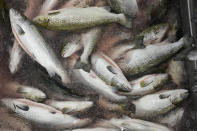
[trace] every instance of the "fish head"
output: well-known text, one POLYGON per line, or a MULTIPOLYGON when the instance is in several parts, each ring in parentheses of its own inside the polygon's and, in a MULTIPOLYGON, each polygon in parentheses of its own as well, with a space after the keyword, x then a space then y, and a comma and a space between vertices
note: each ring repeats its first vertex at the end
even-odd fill
POLYGON ((35 24, 39 25, 43 27, 47 27, 49 22, 49 18, 46 16, 36 16, 38 17, 34 18, 34 20, 33 20, 35 24))
POLYGON ((112 85, 118 87, 120 90, 125 91, 131 91, 132 90, 132 86, 130 84, 127 80, 122 78, 118 76, 114 76, 112 79, 112 85))
POLYGON ((45 100, 46 98, 46 94, 42 92, 42 91, 38 89, 25 86, 19 86, 16 91, 16 92, 20 94, 24 97, 37 102, 41 102, 45 100))
POLYGON ((107 65, 109 66, 106 66, 107 71, 112 74, 110 75, 113 76, 111 82, 113 86, 116 86, 123 91, 131 91, 132 89, 131 85, 130 84, 120 70, 120 69, 115 66, 111 65, 107 65))
POLYGON ((169 99, 170 102, 175 105, 178 104, 187 98, 189 94, 188 91, 189 90, 181 89, 175 89, 177 90, 172 90, 166 91, 162 93, 161 92, 159 96, 161 100, 162 99, 167 99, 165 98, 169 99))
POLYGON ((168 74, 156 74, 151 77, 151 78, 153 82, 154 83, 152 83, 154 88, 160 87, 159 86, 164 84, 168 79, 168 74))
POLYGON ((5 107, 14 112, 18 112, 17 113, 19 112, 24 113, 22 112, 27 112, 28 111, 30 107, 28 105, 17 99, 5 98, 1 99, 0 101, 5 107))
POLYGON ((10 16, 10 20, 12 28, 14 31, 14 33, 18 33, 16 34, 21 35, 25 34, 25 31, 23 29, 23 25, 26 21, 27 23, 27 17, 25 17, 25 16, 21 14, 17 11, 13 9, 10 9, 10 13, 9 11, 10 16))

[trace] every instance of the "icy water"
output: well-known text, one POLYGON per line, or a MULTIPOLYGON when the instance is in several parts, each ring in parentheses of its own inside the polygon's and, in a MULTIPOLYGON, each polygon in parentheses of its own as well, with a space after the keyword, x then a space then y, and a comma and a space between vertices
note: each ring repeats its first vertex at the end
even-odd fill
MULTIPOLYGON (((76 116, 82 118, 90 118, 94 121, 92 123, 99 119, 108 119, 121 117, 123 114, 116 110, 109 110, 109 107, 105 106, 105 104, 100 104, 106 102, 102 98, 98 96, 93 92, 87 90, 80 89, 81 85, 77 83, 71 86, 75 86, 79 90, 69 90, 60 84, 58 80, 50 78, 44 68, 31 59, 27 54, 25 54, 20 65, 19 70, 15 74, 11 74, 9 70, 9 51, 11 48, 14 41, 14 37, 10 29, 3 25, 1 25, 0 34, 0 98, 8 97, 15 98, 20 98, 17 94, 13 93, 11 89, 6 84, 14 81, 19 83, 23 85, 30 85, 36 87, 40 89, 45 93, 46 93, 48 98, 53 99, 64 100, 71 96, 74 99, 90 99, 94 101, 94 105, 91 109, 86 112, 81 113, 76 116)), ((178 22, 177 41, 182 35, 181 26, 178 8, 178 0, 171 1, 169 0, 165 10, 159 10, 160 13, 157 12, 149 13, 151 9, 158 5, 158 0, 137 0, 139 9, 140 11, 137 15, 137 17, 133 23, 133 29, 128 29, 118 24, 111 24, 103 26, 103 30, 102 37, 98 40, 97 46, 95 50, 99 50, 107 53, 109 49, 118 43, 129 40, 121 39, 120 35, 122 32, 129 34, 128 39, 132 39, 136 34, 138 34, 145 29, 150 26, 161 23, 172 22, 177 20, 178 22)), ((26 120, 20 118, 6 109, 2 106, 0 106, 0 130, 29 131, 41 131, 48 130, 50 129, 45 129, 26 120)), ((42 0, 6 0, 6 3, 9 9, 12 8, 24 13, 26 11, 26 15, 31 19, 35 17, 38 13, 44 1, 42 0)), ((80 31, 76 32, 54 31, 49 31, 43 28, 39 28, 45 38, 50 45, 54 50, 56 54, 61 54, 60 53, 64 39, 75 33, 75 34, 80 33, 80 31)), ((179 107, 183 107, 186 110, 180 124, 172 128, 177 131, 196 131, 193 128, 195 124, 193 121, 197 116, 197 114, 190 109, 191 105, 190 99, 188 98, 184 102, 179 105, 179 107)), ((169 88, 168 89, 185 88, 187 89, 187 85, 186 81, 182 83, 181 87, 176 86, 170 78, 164 87, 169 88)), ((59 0, 57 5, 52 9, 58 9, 65 5, 64 7, 72 7, 76 5, 68 2, 73 0, 59 0)), ((161 73, 165 72, 169 61, 165 61, 161 66, 154 68, 153 71, 155 73, 161 73)), ((106 6, 107 4, 105 0, 92 0, 93 2, 90 6, 106 6)), ((64 59, 59 55, 58 56, 62 63, 65 63, 65 59, 64 59)), ((127 79, 131 80, 140 76, 134 76, 127 79)), ((93 124, 91 124, 87 127, 92 127, 93 124)), ((113 106, 113 104, 108 106, 113 106)), ((78 52, 79 54, 82 52, 78 52)))

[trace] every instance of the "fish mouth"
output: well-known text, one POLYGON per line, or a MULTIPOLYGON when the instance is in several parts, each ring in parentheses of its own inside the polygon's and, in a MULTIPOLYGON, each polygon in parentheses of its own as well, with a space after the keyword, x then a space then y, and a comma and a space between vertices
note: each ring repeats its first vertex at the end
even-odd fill
POLYGON ((123 91, 128 92, 132 91, 131 86, 125 85, 126 84, 121 84, 120 86, 122 90, 123 91))
POLYGON ((14 23, 19 20, 24 21, 25 19, 20 13, 12 8, 11 8, 9 12, 10 18, 11 23, 14 23))
POLYGON ((172 100, 170 100, 172 104, 176 105, 180 103, 182 101, 186 99, 189 95, 189 94, 188 90, 185 90, 185 91, 179 94, 179 96, 175 96, 170 98, 172 100))
POLYGON ((127 82, 120 79, 116 77, 113 77, 112 80, 112 85, 118 87, 119 89, 120 90, 125 92, 129 92, 132 91, 132 88, 130 84, 128 83, 127 85, 127 82))

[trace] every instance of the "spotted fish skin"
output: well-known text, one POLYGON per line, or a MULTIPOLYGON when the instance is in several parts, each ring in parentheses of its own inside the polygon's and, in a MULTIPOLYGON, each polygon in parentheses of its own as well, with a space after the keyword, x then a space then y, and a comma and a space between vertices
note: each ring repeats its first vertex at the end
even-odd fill
POLYGON ((143 31, 138 35, 135 37, 139 37, 143 36, 144 37, 143 39, 144 45, 149 45, 154 43, 158 43, 162 41, 164 37, 169 31, 170 26, 167 24, 157 24, 159 25, 155 25, 148 28, 143 31))
POLYGON ((25 99, 18 99, 4 98, 0 100, 0 101, 3 105, 15 113, 19 116, 32 122, 39 125, 39 126, 52 129, 67 129, 80 127, 86 125, 90 123, 90 120, 88 119, 80 119, 73 117, 70 115, 63 114, 59 111, 52 107, 48 106, 44 104, 38 103, 25 99))
POLYGON ((51 77, 55 75, 55 74, 59 75, 61 79, 63 84, 67 84, 70 83, 70 79, 68 76, 67 72, 64 68, 62 64, 58 59, 53 51, 54 50, 50 47, 49 46, 41 35, 40 33, 32 22, 31 22, 23 15, 19 13, 15 10, 14 9, 10 9, 10 18, 12 29, 13 32, 15 37, 19 43, 20 45, 31 58, 36 61, 47 70, 47 71, 51 77))
POLYGON ((125 75, 128 76, 136 75, 137 74, 142 73, 159 64, 172 56, 180 50, 184 45, 184 38, 181 38, 180 40, 174 43, 169 43, 165 41, 161 44, 153 45, 149 45, 145 47, 147 48, 141 49, 137 49, 128 51, 123 58, 118 61, 117 62, 117 63, 122 70, 125 75))
POLYGON ((119 23, 129 28, 131 28, 131 21, 126 18, 124 14, 115 14, 111 13, 104 8, 100 7, 90 7, 86 8, 66 8, 58 10, 50 11, 45 15, 37 16, 34 20, 35 23, 45 28, 53 30, 67 30, 71 31, 72 30, 76 30, 93 27, 98 25, 105 24, 114 23, 119 23))

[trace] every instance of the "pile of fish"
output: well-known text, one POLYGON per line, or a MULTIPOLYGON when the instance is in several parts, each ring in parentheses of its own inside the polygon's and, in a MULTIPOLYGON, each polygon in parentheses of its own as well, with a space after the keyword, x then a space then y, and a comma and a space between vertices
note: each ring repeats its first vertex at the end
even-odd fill
MULTIPOLYGON (((28 55, 34 62, 39 64, 45 71, 43 77, 49 77, 50 81, 55 85, 53 90, 56 90, 55 86, 61 85, 64 89, 60 88, 61 92, 68 90, 68 96, 62 99, 58 99, 59 94, 55 91, 56 95, 55 98, 38 88, 16 82, 11 82, 7 84, 7 88, 11 90, 18 97, 6 98, 0 100, 2 106, 9 110, 21 119, 26 120, 32 124, 42 129, 77 131, 173 131, 175 126, 179 125, 184 113, 184 109, 181 105, 187 98, 189 94, 188 90, 183 86, 184 76, 184 62, 180 61, 175 61, 173 58, 185 45, 186 38, 177 37, 177 21, 155 24, 142 31, 137 23, 144 14, 148 17, 158 11, 158 16, 166 14, 161 11, 161 7, 165 10, 164 6, 167 0, 161 0, 157 1, 152 10, 141 9, 140 4, 140 0, 107 0, 99 3, 92 0, 74 0, 66 1, 66 5, 62 6, 55 10, 51 10, 58 5, 58 0, 45 0, 38 15, 33 18, 31 14, 25 13, 25 15, 14 9, 10 9, 9 14, 12 31, 15 39, 14 44, 10 52, 10 62, 9 67, 10 71, 13 75, 18 72, 24 55, 28 55), (45 36, 57 37, 57 31, 68 33, 69 31, 69 36, 65 38, 64 42, 57 45, 62 47, 58 54, 52 46, 47 41, 45 36), (110 27, 120 29, 119 33, 114 41, 108 36, 107 38, 105 31, 110 27), (99 111, 103 111, 101 117, 94 117, 99 111), (45 33, 39 31, 44 28, 45 33), (91 116, 83 115, 90 113, 91 116), (102 43, 102 38, 106 41, 102 43), (172 83, 175 87, 171 87, 172 83), (106 114, 110 115, 105 117, 106 114)), ((145 23, 149 20, 148 18, 145 23)))

